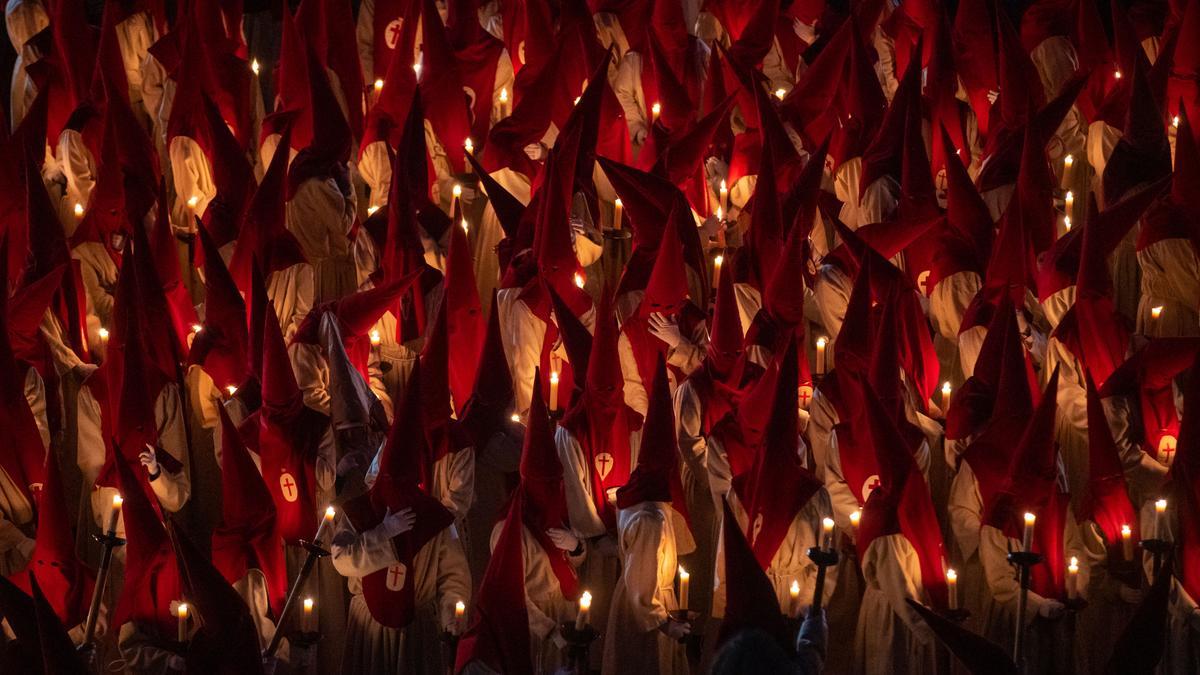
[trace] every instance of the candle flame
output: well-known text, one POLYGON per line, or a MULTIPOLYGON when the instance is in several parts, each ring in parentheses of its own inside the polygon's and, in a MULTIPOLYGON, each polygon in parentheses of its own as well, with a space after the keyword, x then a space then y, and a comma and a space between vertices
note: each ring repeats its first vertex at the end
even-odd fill
POLYGON ((853 526, 857 527, 861 519, 861 511, 856 510, 851 513, 849 517, 850 521, 853 526))
POLYGON ((799 584, 797 580, 793 579, 790 586, 789 591, 790 596, 794 598, 799 596, 800 590, 799 584))
POLYGON ((1071 219, 1069 215, 1064 215, 1063 221, 1065 230, 1070 232, 1072 225, 1071 219))
POLYGON ((1172 122, 1172 126, 1176 128, 1178 128, 1179 127, 1180 119, 1178 115, 1177 115, 1173 117, 1172 122))
POLYGON ((464 140, 464 149, 469 153, 473 153, 474 149, 474 145, 472 139, 469 137, 464 140))
POLYGON ((679 578, 682 580, 686 580, 690 579, 690 575, 683 566, 679 566, 678 569, 679 578))
POLYGON ((592 602, 592 594, 588 591, 584 591, 581 595, 579 602, 580 610, 589 610, 592 602))
POLYGON ((260 64, 257 59, 253 59, 251 63, 251 70, 255 75, 259 75, 261 68, 260 64))
POLYGON ((1155 509, 1157 513, 1164 513, 1167 507, 1167 499, 1160 499, 1155 502, 1155 509))
POLYGON ((238 389, 238 387, 234 385, 228 385, 226 388, 227 393, 231 397, 235 395, 238 389))
POLYGON ((1156 306, 1151 308, 1151 312, 1152 318, 1156 319, 1160 318, 1163 310, 1163 306, 1156 306))
POLYGON ((826 338, 822 336, 817 339, 816 344, 818 348, 825 348, 827 342, 826 338))
POLYGON ((460 600, 455 603, 455 614, 460 617, 465 613, 466 607, 464 602, 460 600))
POLYGON ((368 217, 372 215, 379 210, 380 207, 377 205, 372 205, 367 208, 368 217))
POLYGON ((714 257, 714 264, 718 267, 722 265, 723 261, 723 255, 718 255, 714 257))
POLYGON ((1072 154, 1067 154, 1064 158, 1064 164, 1066 168, 1070 168, 1073 164, 1074 159, 1072 154))
POLYGON ((381 336, 378 330, 371 330, 369 336, 370 341, 372 345, 378 346, 381 342, 381 336))
POLYGON ((1130 525, 1124 523, 1121 527, 1121 534, 1122 538, 1127 538, 1131 537, 1132 533, 1130 525))
POLYGON ((953 568, 949 568, 946 573, 946 578, 949 583, 955 583, 957 580, 957 572, 953 568))
POLYGON ((499 97, 500 102, 507 102, 509 97, 507 88, 502 88, 499 97))
POLYGON ((189 611, 189 607, 187 603, 181 602, 177 607, 177 615, 179 619, 186 619, 189 611))
POLYGON ((314 600, 310 597, 306 597, 303 602, 304 611, 307 613, 311 613, 313 609, 314 605, 314 600))
POLYGON ((579 273, 574 273, 574 283, 577 287, 582 289, 584 287, 585 281, 584 277, 579 273))
POLYGON ((1035 514, 1028 512, 1024 513, 1024 523, 1028 526, 1032 526, 1036 523, 1036 518, 1035 514))
POLYGON ((822 527, 824 532, 827 533, 832 532, 834 526, 834 522, 832 518, 826 517, 822 519, 822 527))
POLYGON ((74 206, 74 215, 78 218, 84 216, 84 208, 82 204, 77 202, 74 206))
POLYGON ((1068 572, 1074 574, 1078 573, 1079 569, 1078 558, 1073 555, 1070 559, 1068 567, 1068 572))
POLYGON ((328 505, 325 514, 325 520, 331 520, 335 517, 336 511, 334 506, 328 505))
POLYGON ((720 182, 720 190, 723 192, 727 191, 727 184, 726 182, 723 178, 720 182))
POLYGON ((99 337, 103 340, 108 340, 110 333, 106 328, 102 327, 98 330, 99 337))
POLYGON ((657 116, 661 114, 662 107, 660 103, 656 102, 652 106, 651 110, 653 115, 657 116))
POLYGON ((420 78, 421 70, 421 64, 419 63, 414 63, 413 65, 413 69, 418 79, 420 78))
POLYGON ((119 494, 115 494, 112 499, 112 505, 114 509, 120 509, 123 504, 123 497, 119 494))
POLYGON ((782 100, 786 97, 787 91, 783 88, 778 88, 775 92, 776 97, 780 100, 782 100))
POLYGON ((1119 70, 1115 70, 1114 73, 1114 77, 1117 79, 1121 79, 1123 76, 1121 71, 1119 70))
POLYGON ((615 206, 619 208, 623 207, 623 203, 621 199, 622 198, 617 197, 615 201, 615 206))
POLYGON ((555 385, 559 383, 559 373, 556 371, 552 371, 550 374, 550 380, 551 384, 555 384, 555 385))
POLYGON ((462 192, 462 188, 461 184, 456 184, 452 188, 452 195, 457 198, 461 196, 462 192))
POLYGON ((715 215, 718 221, 724 220, 723 219, 723 213, 722 208, 718 205, 715 215))
POLYGON ((515 423, 519 423, 520 421, 520 415, 516 413, 514 413, 510 416, 510 420, 515 423))
POLYGON ((949 381, 945 381, 941 389, 943 394, 949 396, 952 391, 951 383, 949 381))
POLYGON ((374 83, 374 88, 377 92, 382 90, 384 86, 384 79, 376 79, 374 83))
POLYGON ((466 218, 461 218, 460 223, 461 228, 465 234, 469 234, 469 224, 466 218))
POLYGON ((192 196, 187 199, 187 206, 190 208, 195 208, 199 201, 199 197, 195 195, 192 196))

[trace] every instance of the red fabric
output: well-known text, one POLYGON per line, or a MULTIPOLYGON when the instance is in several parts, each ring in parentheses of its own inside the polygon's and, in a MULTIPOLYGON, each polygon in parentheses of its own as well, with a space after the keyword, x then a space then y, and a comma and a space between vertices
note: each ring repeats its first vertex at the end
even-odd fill
POLYGON ((799 512, 823 485, 810 471, 803 467, 798 453, 800 433, 797 411, 799 407, 797 351, 793 342, 782 359, 764 444, 756 454, 752 469, 741 477, 735 478, 733 486, 746 511, 749 525, 748 540, 754 556, 763 570, 768 568, 799 512))
MULTIPOLYGON (((352 7, 340 2, 329 0, 305 0, 299 9, 296 20, 308 36, 316 37, 317 54, 322 64, 336 74, 347 104, 349 117, 348 121, 354 137, 361 137, 363 129, 363 95, 365 91, 363 74, 357 50, 357 42, 345 37, 355 34, 356 26, 352 7)), ((377 13, 380 5, 389 5, 388 0, 383 0, 375 5, 377 13)))
POLYGON ((667 378, 665 363, 659 358, 657 375, 653 380, 637 464, 627 483, 617 490, 617 508, 622 509, 633 507, 643 502, 665 502, 670 504, 691 527, 679 467, 679 454, 676 441, 673 410, 667 378))
POLYGON ((1089 381, 1087 395, 1088 439, 1089 447, 1088 479, 1087 490, 1080 517, 1092 520, 1099 526, 1110 549, 1114 549, 1121 540, 1121 529, 1124 524, 1134 528, 1138 522, 1138 516, 1129 497, 1118 448, 1112 437, 1100 399, 1093 385, 1089 381))
POLYGON ((466 234, 461 228, 452 226, 450 234, 450 247, 446 263, 445 296, 448 333, 454 336, 455 357, 449 361, 450 388, 455 410, 460 416, 471 393, 479 365, 479 356, 484 330, 482 308, 477 288, 470 246, 466 234))
POLYGON ((253 191, 257 184, 253 170, 238 140, 229 129, 214 102, 206 96, 203 102, 206 125, 203 132, 209 140, 200 146, 209 148, 205 151, 211 168, 216 195, 206 208, 203 217, 203 222, 209 229, 217 246, 223 246, 236 240, 253 191))
POLYGON ((1100 390, 1100 397, 1119 395, 1137 399, 1141 414, 1142 432, 1141 444, 1144 451, 1164 464, 1176 450, 1180 432, 1180 420, 1178 416, 1173 388, 1173 380, 1191 365, 1200 349, 1200 338, 1167 338, 1153 339, 1115 370, 1100 390))
POLYGON ((6 430, 7 446, 0 454, 0 466, 24 497, 34 504, 34 496, 47 479, 44 465, 46 454, 36 422, 25 395, 24 388, 26 369, 17 363, 10 343, 7 306, 9 301, 6 293, 0 293, 0 425, 6 430))
POLYGON ((373 618, 388 628, 399 629, 411 623, 415 612, 414 589, 418 582, 413 564, 414 557, 423 547, 453 522, 453 514, 427 492, 434 467, 423 442, 420 397, 417 392, 419 378, 411 381, 402 406, 379 460, 379 474, 368 492, 344 505, 344 511, 358 532, 365 532, 379 525, 389 510, 394 513, 407 508, 412 508, 416 516, 414 529, 392 538, 392 547, 398 564, 403 567, 404 577, 399 588, 394 588, 399 577, 390 565, 365 576, 362 580, 364 599, 373 618))
POLYGON ((264 277, 305 261, 300 244, 286 226, 286 192, 290 127, 284 132, 261 183, 252 197, 239 233, 238 241, 229 265, 230 272, 239 288, 244 290, 250 287, 252 266, 257 265, 264 277))
POLYGON ((477 373, 471 396, 465 404, 460 420, 463 428, 471 436, 474 448, 485 448, 494 432, 506 428, 513 410, 514 391, 503 344, 496 295, 493 294, 486 334, 482 344, 477 373))
POLYGON ((1057 407, 1058 373, 1056 368, 1013 453, 1007 474, 999 486, 984 486, 986 478, 978 474, 981 495, 988 494, 983 501, 983 522, 997 528, 1010 538, 1022 539, 1024 526, 1023 513, 1033 513, 1037 518, 1032 550, 1045 556, 1043 563, 1034 567, 1031 573, 1031 589, 1043 597, 1062 598, 1065 590, 1064 533, 1069 506, 1067 495, 1060 491, 1055 434, 1055 419, 1057 407))
POLYGON ((282 609, 287 591, 288 577, 284 558, 283 543, 276 530, 276 508, 266 484, 233 423, 221 405, 219 412, 221 427, 222 518, 220 524, 213 530, 212 563, 230 584, 237 583, 251 568, 260 570, 266 579, 268 600, 277 617, 282 609))
POLYGON ((373 62, 375 66, 375 73, 365 73, 372 82, 376 79, 392 76, 387 66, 393 59, 398 44, 403 44, 400 36, 406 22, 404 17, 409 16, 416 18, 414 10, 415 4, 410 0, 376 0, 374 12, 373 39, 373 62))
POLYGON ((471 625, 458 643, 454 672, 461 673, 472 662, 479 661, 497 672, 515 675, 532 675, 534 671, 530 651, 530 638, 525 591, 525 580, 522 542, 524 525, 521 519, 523 495, 518 490, 511 503, 502 530, 487 566, 474 603, 471 625))
POLYGON ((399 145, 399 134, 411 109, 418 84, 412 56, 415 52, 419 22, 414 15, 413 20, 405 22, 399 14, 392 14, 400 4, 407 8, 414 6, 410 0, 386 0, 376 5, 375 74, 367 73, 372 82, 383 79, 385 85, 378 93, 374 104, 368 111, 360 151, 375 140, 384 140, 394 146, 399 145), (394 45, 381 54, 381 47, 387 42, 380 42, 380 33, 385 31, 390 34, 398 26, 401 32, 388 37, 395 40, 394 45), (380 61, 381 56, 386 60, 380 61))
POLYGON ((302 394, 297 385, 272 303, 266 302, 263 324, 263 348, 261 384, 262 407, 242 424, 242 433, 248 444, 260 454, 263 479, 275 503, 277 532, 288 544, 297 544, 301 539, 311 540, 317 525, 315 463, 316 451, 328 419, 304 406, 302 394))
POLYGON ((980 132, 985 137, 990 133, 992 105, 986 95, 991 91, 997 91, 999 86, 997 75, 998 66, 994 48, 995 38, 993 33, 995 4, 992 0, 965 0, 959 4, 954 20, 955 63, 972 107, 976 115, 980 132))
MULTIPOLYGON (((426 106, 427 118, 439 140, 446 150, 446 158, 454 173, 464 173, 466 166, 463 148, 465 140, 472 136, 473 131, 468 114, 468 106, 458 65, 445 33, 445 29, 433 0, 422 0, 423 60, 419 87, 426 106)), ((476 97, 483 95, 491 106, 492 82, 486 86, 486 96, 476 91, 476 97)))
POLYGON ((204 255, 205 290, 205 328, 194 337, 188 361, 200 365, 222 391, 230 386, 240 386, 250 374, 247 354, 249 339, 246 305, 214 242, 205 227, 200 227, 198 233, 204 255))
POLYGON ((740 529, 727 501, 723 501, 723 543, 725 567, 727 604, 718 639, 718 645, 747 629, 755 629, 764 631, 782 645, 790 644, 789 628, 771 582, 763 570, 760 556, 757 561, 755 552, 740 529))
MULTIPOLYGON (((1169 472, 1168 476, 1172 499, 1177 513, 1179 532, 1176 538, 1180 551, 1179 558, 1180 564, 1176 574, 1181 584, 1191 597, 1200 597, 1200 582, 1200 417, 1186 414, 1180 428, 1178 452, 1169 472)), ((1200 370, 1194 362, 1187 375, 1187 386, 1184 392, 1184 405, 1195 411, 1200 404, 1200 370)))
POLYGON ((611 294, 606 291, 596 309, 595 334, 590 345, 582 394, 561 422, 561 426, 570 432, 583 449, 587 457, 595 507, 609 528, 615 530, 615 514, 607 499, 608 490, 621 487, 628 482, 631 471, 630 433, 642 425, 640 417, 624 403, 623 379, 618 351, 619 330, 612 309, 611 294))

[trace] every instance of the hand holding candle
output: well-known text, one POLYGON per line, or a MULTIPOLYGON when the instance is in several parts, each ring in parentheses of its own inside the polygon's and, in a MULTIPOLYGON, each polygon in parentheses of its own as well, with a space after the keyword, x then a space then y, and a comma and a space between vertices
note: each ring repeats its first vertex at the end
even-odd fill
POLYGON ((187 602, 180 602, 176 608, 177 622, 177 641, 182 643, 186 641, 187 637, 187 628, 189 608, 187 602))

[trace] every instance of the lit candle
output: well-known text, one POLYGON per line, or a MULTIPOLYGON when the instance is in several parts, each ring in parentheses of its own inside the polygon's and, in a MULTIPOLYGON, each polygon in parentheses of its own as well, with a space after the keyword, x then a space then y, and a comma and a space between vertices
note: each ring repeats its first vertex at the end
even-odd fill
POLYGON ((718 219, 720 219, 723 212, 727 211, 728 201, 728 189, 726 181, 722 178, 719 188, 719 204, 718 219))
POLYGON ((177 642, 185 642, 187 637, 187 626, 189 609, 188 604, 184 602, 179 602, 176 612, 177 616, 177 642))
POLYGON ((380 92, 384 86, 384 79, 376 79, 374 83, 374 88, 376 92, 380 92))
POLYGON ((505 118, 508 114, 508 105, 509 95, 506 87, 501 89, 499 96, 500 108, 500 116, 505 118))
POLYGON ((1073 208, 1074 198, 1073 191, 1068 190, 1066 194, 1064 199, 1064 203, 1065 209, 1069 216, 1073 208))
POLYGON ((825 374, 826 367, 825 360, 825 354, 827 341, 825 337, 817 337, 816 344, 816 370, 818 375, 822 375, 825 374))
POLYGON ((417 62, 413 64, 413 69, 415 73, 417 79, 419 80, 421 75, 421 63, 417 62))
POLYGON ((118 494, 113 496, 112 501, 112 510, 110 511, 107 532, 108 536, 115 536, 118 522, 122 508, 123 502, 122 496, 118 494))
POLYGON ((463 601, 460 600, 455 603, 454 615, 456 623, 457 621, 461 626, 461 622, 465 616, 466 606, 463 601))
POLYGON ((1151 317, 1153 320, 1157 320, 1161 317, 1163 310, 1163 306, 1156 306, 1151 308, 1151 317))
POLYGON ((623 203, 621 199, 617 198, 614 204, 614 215, 613 228, 617 229, 621 229, 623 222, 623 203))
POLYGON ((314 632, 314 623, 313 619, 314 615, 314 600, 310 597, 306 597, 303 602, 303 622, 302 627, 304 632, 314 632))
POLYGON ((554 412, 558 410, 558 398, 559 376, 558 371, 552 371, 550 375, 550 384, 549 407, 550 411, 554 412))
POLYGON ((462 186, 456 182, 452 188, 452 200, 450 206, 450 214, 453 215, 453 214, 462 194, 462 186))
POLYGON ((1122 558, 1126 561, 1132 560, 1133 554, 1133 544, 1131 527, 1127 524, 1123 524, 1121 527, 1122 551, 1122 558))
POLYGON ((81 219, 84 214, 84 208, 82 204, 77 202, 74 206, 74 214, 77 219, 81 219))
POLYGON ((679 582, 679 607, 686 610, 688 606, 690 575, 682 566, 678 566, 679 582))
POLYGON ((1036 521, 1036 516, 1032 513, 1027 512, 1024 514, 1023 551, 1028 552, 1032 551, 1034 528, 1036 521))
POLYGON ((792 617, 797 617, 799 614, 799 603, 800 587, 797 579, 793 579, 789 589, 790 604, 788 614, 792 617))
POLYGON ((464 233, 465 234, 469 234, 469 224, 467 219, 464 216, 460 221, 460 226, 464 233))
POLYGON ((656 123, 659 119, 661 113, 662 107, 659 102, 655 102, 651 107, 652 117, 652 123, 656 123))
POLYGON ((328 506, 320 523, 316 534, 314 538, 314 543, 319 543, 325 530, 331 525, 334 519, 336 512, 334 506, 328 506))
POLYGON ((261 68, 260 63, 255 58, 251 63, 251 69, 254 75, 259 75, 261 68))
POLYGON ((510 420, 515 423, 520 423, 521 419, 520 415, 517 413, 512 413, 510 416, 510 420))
POLYGON ((469 157, 474 154, 474 145, 472 139, 469 137, 465 139, 463 144, 464 152, 464 164, 466 173, 469 174, 473 172, 473 168, 469 161, 469 157))
POLYGON ((714 268, 712 285, 715 287, 719 286, 721 270, 723 263, 723 255, 718 254, 714 258, 714 268))
POLYGON ((367 210, 368 216, 372 216, 374 213, 378 211, 380 207, 377 205, 372 205, 367 208, 367 210))
POLYGON ((1123 77, 1122 73, 1119 69, 1114 71, 1114 78, 1119 80, 1123 77))
POLYGON ((1071 219, 1069 215, 1064 215, 1063 219, 1064 229, 1067 232, 1071 231, 1072 223, 1071 219))
POLYGON ((943 411, 947 411, 950 405, 952 392, 952 387, 949 381, 945 381, 941 389, 942 399, 942 405, 943 411))
POLYGON ((1076 600, 1078 596, 1078 576, 1079 570, 1078 557, 1071 556, 1067 570, 1066 588, 1068 600, 1076 600))
POLYGON ((774 92, 777 98, 782 101, 785 97, 787 93, 784 88, 779 88, 774 92))
POLYGON ((191 327, 193 333, 198 334, 203 331, 203 326, 198 323, 194 323, 191 327))
POLYGON ((861 518, 861 511, 855 510, 850 514, 849 518, 852 530, 857 537, 857 530, 858 530, 861 518))
POLYGON ((947 570, 946 575, 946 580, 948 589, 949 603, 949 609, 954 610, 959 609, 959 604, 957 580, 957 572, 952 568, 947 570))
POLYGON ((194 210, 198 204, 199 196, 193 195, 187 199, 186 203, 189 209, 194 210))
POLYGON ((378 347, 381 343, 381 333, 376 329, 370 330, 369 338, 370 342, 373 347, 378 347))
POLYGON ((573 280, 576 287, 582 289, 585 284, 585 280, 582 274, 578 272, 574 274, 573 280))
POLYGON ((592 600, 592 596, 589 591, 584 591, 579 600, 579 607, 575 623, 575 630, 582 631, 587 624, 588 617, 592 600))
POLYGON ((238 387, 234 385, 228 385, 226 388, 227 394, 228 392, 229 397, 233 397, 237 393, 238 387))
POLYGON ((1172 125, 1174 128, 1178 128, 1179 126, 1180 119, 1178 115, 1177 115, 1173 117, 1172 121, 1172 125))
POLYGON ((833 538, 834 522, 832 518, 826 517, 822 519, 822 530, 823 534, 822 538, 824 550, 832 552, 833 548, 833 538))
POLYGON ((101 340, 105 342, 109 339, 110 332, 106 328, 102 327, 98 329, 98 334, 101 340))
POLYGON ((1166 534, 1163 529, 1162 520, 1166 511, 1167 503, 1167 499, 1160 499, 1155 502, 1154 530, 1154 538, 1166 541, 1166 534))

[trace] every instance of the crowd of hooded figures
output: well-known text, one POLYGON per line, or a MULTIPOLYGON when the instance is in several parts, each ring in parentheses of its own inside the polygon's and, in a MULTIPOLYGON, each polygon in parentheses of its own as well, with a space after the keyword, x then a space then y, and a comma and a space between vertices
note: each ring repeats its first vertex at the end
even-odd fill
POLYGON ((503 673, 856 673, 1200 673, 1200 418, 1200 289, 1200 0, 7 0, 11 86, 0 121, 0 536, 0 673, 503 673))

